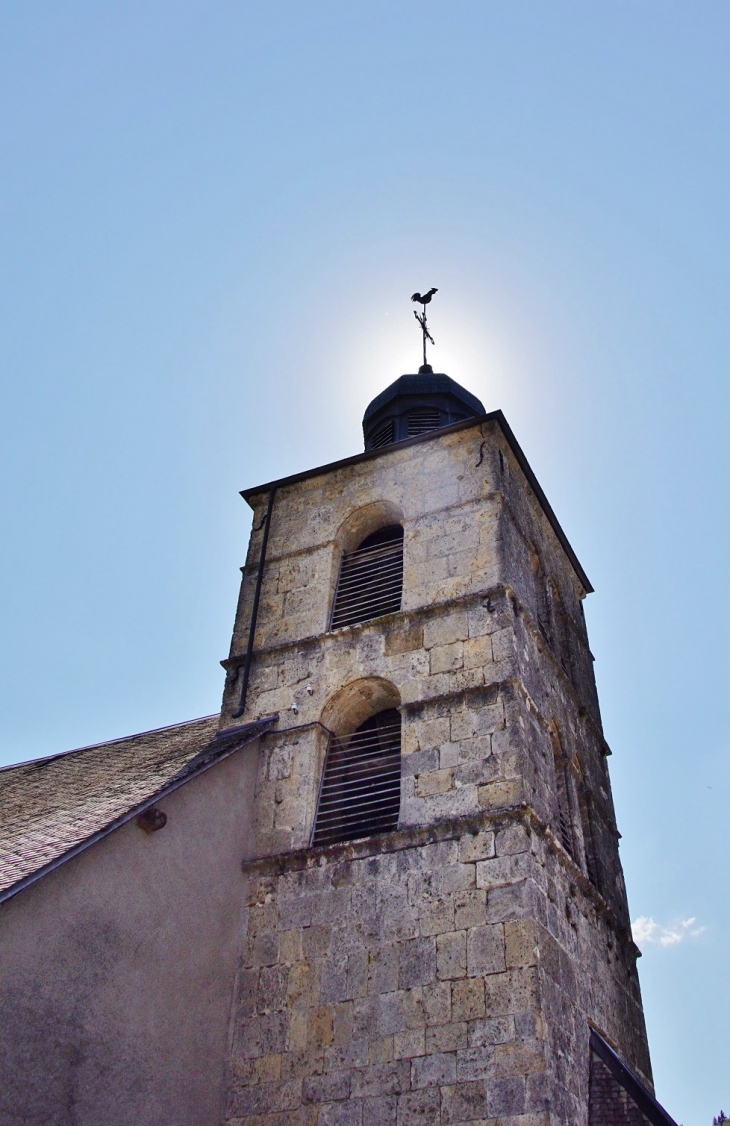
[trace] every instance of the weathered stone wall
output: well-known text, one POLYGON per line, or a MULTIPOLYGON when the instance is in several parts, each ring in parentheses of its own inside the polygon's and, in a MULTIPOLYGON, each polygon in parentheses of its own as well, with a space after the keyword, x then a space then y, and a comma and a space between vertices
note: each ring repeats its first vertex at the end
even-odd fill
POLYGON ((578 874, 548 831, 520 808, 440 824, 435 830, 404 830, 373 841, 309 851, 249 865, 247 937, 237 991, 228 1122, 253 1126, 282 1126, 286 1123, 448 1124, 499 1119, 501 1126, 587 1122, 589 1020, 602 1025, 616 1040, 636 1030, 641 1008, 597 896, 585 895, 578 874))
POLYGON ((508 822, 431 842, 405 832, 390 836, 391 852, 368 855, 368 845, 332 846, 322 858, 293 858, 278 869, 254 864, 250 875, 248 935, 244 966, 239 981, 228 1121, 275 1125, 287 1123, 452 1123, 503 1116, 506 1125, 532 1107, 544 1109, 544 1040, 537 1020, 539 988, 530 904, 532 863, 524 830, 508 822))
MULTIPOLYGON (((279 728, 263 741, 256 792, 248 919, 232 1038, 230 1122, 270 1126, 293 1122, 335 1124, 498 1122, 517 1126, 588 1121, 588 1025, 592 1022, 647 1081, 650 1072, 603 739, 581 601, 585 591, 496 423, 464 428, 281 488, 275 497, 246 718, 279 712, 279 728), (399 706, 403 719, 401 815, 397 832, 353 845, 309 849, 329 729, 344 733, 384 706, 399 706), (404 610, 367 624, 327 631, 340 556, 375 528, 396 518, 404 527, 404 610), (557 762, 567 781, 572 843, 568 853, 559 832, 557 762)), ((223 723, 231 723, 247 634, 262 531, 253 532, 232 647, 223 723)), ((254 528, 259 528, 268 498, 264 491, 255 498, 254 528)))

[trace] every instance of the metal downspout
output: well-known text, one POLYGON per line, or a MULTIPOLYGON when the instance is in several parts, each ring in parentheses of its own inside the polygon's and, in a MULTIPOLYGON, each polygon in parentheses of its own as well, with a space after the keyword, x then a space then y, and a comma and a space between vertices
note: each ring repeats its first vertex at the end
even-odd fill
POLYGON ((238 706, 232 714, 232 718, 238 718, 243 715, 245 710, 252 658, 263 574, 274 499, 276 487, 272 485, 269 491, 268 502, 257 577, 247 644, 239 702, 238 706))

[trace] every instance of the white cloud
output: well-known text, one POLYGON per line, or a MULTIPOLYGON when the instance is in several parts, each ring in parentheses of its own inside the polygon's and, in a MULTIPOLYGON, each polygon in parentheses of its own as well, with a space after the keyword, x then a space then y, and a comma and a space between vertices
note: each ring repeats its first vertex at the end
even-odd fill
POLYGON ((640 916, 632 924, 632 934, 635 942, 640 948, 652 944, 658 945, 664 948, 676 945, 682 942, 687 938, 696 938, 707 929, 703 926, 697 926, 697 920, 693 917, 679 920, 667 926, 660 925, 652 917, 640 916))

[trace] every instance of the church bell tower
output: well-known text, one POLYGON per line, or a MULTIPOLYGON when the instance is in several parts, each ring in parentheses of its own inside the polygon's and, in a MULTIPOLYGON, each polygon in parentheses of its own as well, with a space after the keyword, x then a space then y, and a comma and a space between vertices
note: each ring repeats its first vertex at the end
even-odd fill
POLYGON ((591 586, 501 411, 487 412, 472 394, 426 365, 418 374, 402 376, 367 406, 364 453, 243 492, 255 515, 230 652, 221 726, 226 729, 271 715, 279 719, 262 738, 249 849, 244 861, 247 894, 231 1031, 228 1126, 586 1126, 590 1123, 672 1121, 653 1117, 650 1065, 614 815, 604 739, 582 604, 591 586), (641 1118, 600 1117, 596 1095, 612 1057, 630 1073, 647 1100, 641 1118))

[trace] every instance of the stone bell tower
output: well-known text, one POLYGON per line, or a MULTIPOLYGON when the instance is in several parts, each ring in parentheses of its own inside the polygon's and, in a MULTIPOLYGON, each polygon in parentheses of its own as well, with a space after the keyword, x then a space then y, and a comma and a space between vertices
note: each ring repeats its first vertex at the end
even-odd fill
POLYGON ((615 1054, 648 1100, 643 1118, 610 1118, 591 1109, 591 1123, 671 1121, 652 1117, 651 1072, 614 817, 604 740, 582 605, 590 584, 500 410, 486 414, 480 402, 446 376, 423 370, 395 381, 365 411, 365 453, 244 492, 255 516, 227 670, 222 728, 277 714, 279 720, 262 739, 249 851, 244 860, 247 894, 231 1031, 227 1122, 239 1126, 457 1126, 575 1126, 589 1123, 589 1098, 615 1054))

